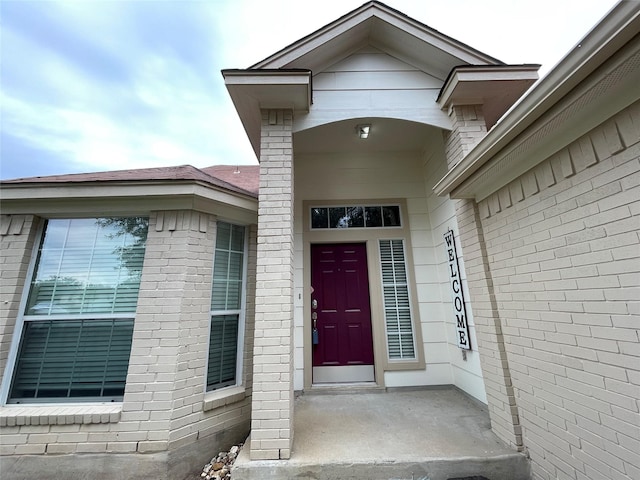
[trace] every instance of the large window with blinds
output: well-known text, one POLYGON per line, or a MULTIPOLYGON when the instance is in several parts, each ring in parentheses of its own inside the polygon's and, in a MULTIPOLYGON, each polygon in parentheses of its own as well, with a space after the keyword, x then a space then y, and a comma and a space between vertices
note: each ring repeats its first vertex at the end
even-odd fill
POLYGON ((244 324, 244 292, 246 264, 246 256, 245 227, 234 225, 224 222, 217 222, 217 229, 212 290, 211 315, 207 378, 207 391, 214 390, 238 384, 241 365, 244 324))
POLYGON ((68 401, 120 401, 124 393, 132 340, 134 316, 136 310, 148 228, 148 219, 144 217, 118 217, 83 219, 53 219, 47 221, 38 250, 25 309, 21 324, 21 334, 9 394, 9 403, 68 401))
POLYGON ((379 240, 383 290, 383 298, 388 354, 389 360, 412 360, 416 358, 416 352, 409 294, 404 246, 404 240, 379 240))

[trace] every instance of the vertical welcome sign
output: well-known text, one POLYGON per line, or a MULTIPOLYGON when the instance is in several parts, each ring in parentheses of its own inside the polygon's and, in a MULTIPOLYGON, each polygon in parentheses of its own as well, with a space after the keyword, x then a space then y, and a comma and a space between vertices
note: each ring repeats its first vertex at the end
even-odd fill
POLYGON ((453 230, 449 230, 444 234, 445 246, 447 250, 449 282, 451 287, 457 335, 456 336, 459 349, 471 350, 471 346, 463 290, 458 258, 453 230))

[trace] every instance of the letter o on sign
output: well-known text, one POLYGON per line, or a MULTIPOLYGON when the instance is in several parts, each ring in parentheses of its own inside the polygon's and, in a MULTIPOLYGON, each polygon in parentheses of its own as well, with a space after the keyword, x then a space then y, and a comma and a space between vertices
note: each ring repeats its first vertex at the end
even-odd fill
POLYGON ((455 309, 457 312, 461 312, 463 308, 463 306, 461 298, 458 296, 457 295, 454 299, 454 305, 455 309))

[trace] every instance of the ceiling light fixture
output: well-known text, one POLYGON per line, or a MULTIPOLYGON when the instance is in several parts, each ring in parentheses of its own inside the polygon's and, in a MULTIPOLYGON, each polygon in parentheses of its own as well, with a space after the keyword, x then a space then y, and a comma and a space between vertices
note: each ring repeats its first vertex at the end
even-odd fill
POLYGON ((356 126, 356 131, 360 138, 364 139, 368 138, 370 131, 371 125, 369 124, 362 124, 356 126))

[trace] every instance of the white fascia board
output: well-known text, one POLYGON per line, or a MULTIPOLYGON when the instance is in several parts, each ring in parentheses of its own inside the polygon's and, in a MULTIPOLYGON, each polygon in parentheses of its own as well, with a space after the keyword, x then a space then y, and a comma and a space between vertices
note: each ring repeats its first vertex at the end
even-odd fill
POLYGON ((519 135, 560 101, 590 74, 604 63, 636 35, 640 29, 640 2, 627 0, 617 4, 559 63, 507 112, 490 132, 457 164, 434 186, 433 190, 438 196, 450 194, 484 165, 506 147, 519 135))
MULTIPOLYGON (((452 38, 398 11, 378 2, 369 2, 268 57, 253 65, 251 69, 274 68, 286 68, 302 57, 315 50, 324 48, 336 38, 361 25, 368 21, 372 23, 374 17, 398 29, 408 36, 412 36, 461 60, 461 63, 480 64, 503 64, 500 61, 452 38)), ((379 35, 380 30, 369 27, 352 40, 356 42, 372 40, 362 35, 379 35)), ((314 70, 317 66, 306 65, 314 70)), ((377 40, 384 42, 382 38, 377 40)))
POLYGON ((3 214, 34 214, 52 216, 95 212, 103 215, 107 204, 110 214, 134 214, 147 213, 152 210, 174 209, 188 209, 192 208, 214 214, 221 208, 247 212, 248 216, 257 216, 258 198, 247 195, 225 191, 195 182, 178 183, 174 182, 168 183, 161 182, 153 183, 123 183, 109 185, 90 183, 75 185, 3 185, 3 214))
POLYGON ((309 85, 310 71, 298 72, 282 71, 284 72, 263 71, 241 70, 237 71, 225 70, 223 73, 226 85, 309 85))
POLYGON ((472 88, 477 84, 476 98, 482 99, 482 86, 488 82, 518 81, 522 80, 534 82, 538 79, 537 72, 541 65, 495 65, 497 66, 467 67, 458 67, 452 72, 450 77, 446 83, 442 88, 441 93, 437 101, 438 105, 443 109, 452 104, 456 104, 456 92, 459 86, 463 84, 468 84, 472 88))

